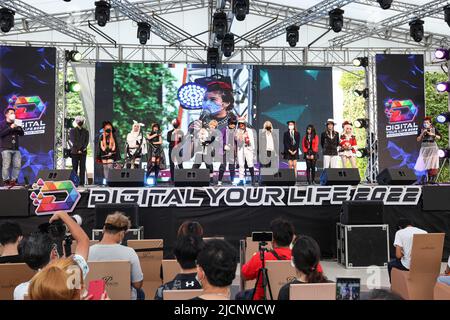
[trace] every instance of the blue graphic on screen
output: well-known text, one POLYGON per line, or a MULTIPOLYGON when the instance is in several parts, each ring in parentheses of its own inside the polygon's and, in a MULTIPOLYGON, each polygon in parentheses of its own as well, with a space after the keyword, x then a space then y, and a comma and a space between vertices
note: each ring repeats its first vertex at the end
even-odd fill
POLYGON ((265 70, 260 70, 260 90, 266 89, 266 88, 270 87, 270 78, 269 73, 265 70))

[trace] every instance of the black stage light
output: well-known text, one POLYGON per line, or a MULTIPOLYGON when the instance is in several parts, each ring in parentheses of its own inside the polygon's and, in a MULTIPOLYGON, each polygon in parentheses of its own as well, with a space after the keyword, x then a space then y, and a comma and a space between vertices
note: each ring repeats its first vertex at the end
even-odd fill
POLYGON ((81 87, 79 83, 75 81, 66 81, 65 84, 65 89, 66 93, 74 93, 79 92, 81 91, 81 87))
POLYGON ((65 57, 66 61, 71 62, 77 62, 81 61, 82 57, 80 52, 76 50, 70 50, 72 51, 66 50, 65 53, 65 57))
POLYGON ((138 23, 137 38, 138 38, 141 45, 145 45, 150 38, 150 33, 151 27, 148 23, 144 22, 140 22, 138 23))
POLYGON ((366 130, 369 126, 369 119, 361 118, 357 119, 353 122, 355 128, 366 128, 366 130))
POLYGON ((214 14, 213 21, 213 32, 215 33, 216 37, 218 40, 222 40, 225 36, 228 30, 228 26, 227 17, 226 13, 222 12, 217 12, 214 14))
POLYGON ((95 19, 97 22, 99 26, 104 27, 106 24, 110 19, 110 12, 111 6, 108 2, 104 1, 100 0, 102 1, 96 1, 95 4, 96 8, 95 9, 95 19))
POLYGON ((341 31, 343 27, 344 23, 344 20, 343 15, 344 11, 340 9, 336 8, 338 9, 333 9, 333 10, 329 12, 329 25, 333 31, 337 33, 341 31))
POLYGON ((218 63, 219 63, 220 59, 218 48, 216 48, 210 47, 212 48, 208 48, 207 55, 207 63, 212 66, 211 67, 215 68, 218 63))
POLYGON ((436 117, 436 121, 441 124, 449 123, 450 121, 450 112, 446 112, 442 113, 436 117))
POLYGON ((369 97, 369 90, 370 89, 366 88, 362 90, 357 90, 359 89, 354 90, 355 97, 356 96, 361 96, 366 99, 369 97))
POLYGON ((0 28, 2 32, 6 33, 10 31, 14 26, 14 18, 15 12, 12 10, 5 8, 1 8, 0 11, 0 28))
POLYGON ((230 33, 227 33, 224 37, 221 44, 221 48, 223 53, 225 57, 230 57, 234 50, 235 45, 234 40, 234 34, 230 33))
POLYGON ((232 3, 232 12, 235 16, 238 21, 242 21, 245 20, 246 15, 249 13, 249 0, 233 0, 232 3))
POLYGON ((353 60, 353 65, 357 67, 368 67, 369 63, 369 61, 368 57, 358 57, 353 60))
POLYGON ((295 47, 299 40, 299 26, 293 25, 292 25, 286 28, 286 41, 289 43, 290 47, 295 47))
POLYGON ((394 0, 377 0, 377 1, 382 9, 385 10, 389 9, 390 8, 393 1, 394 0))
POLYGON ((445 159, 449 159, 450 157, 450 149, 439 149, 438 154, 440 158, 445 159))
POLYGON ((64 121, 64 125, 65 129, 70 129, 68 128, 76 127, 75 120, 74 118, 65 118, 64 121))
POLYGON ((363 158, 368 157, 370 153, 368 148, 361 148, 356 151, 356 154, 357 158, 363 158))
POLYGON ((450 5, 446 5, 444 8, 444 15, 445 21, 448 25, 449 27, 450 25, 450 5))
POLYGON ((414 40, 416 42, 421 42, 424 36, 424 29, 423 24, 424 26, 424 21, 420 19, 415 19, 417 20, 414 20, 409 23, 410 29, 410 35, 414 40))

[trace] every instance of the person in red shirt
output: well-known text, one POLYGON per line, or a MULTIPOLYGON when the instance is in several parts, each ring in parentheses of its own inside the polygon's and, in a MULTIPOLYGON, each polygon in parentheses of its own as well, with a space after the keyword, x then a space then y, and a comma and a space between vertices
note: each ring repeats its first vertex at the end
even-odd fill
POLYGON ((357 148, 357 142, 356 137, 353 133, 353 125, 349 121, 345 121, 342 126, 344 131, 340 137, 340 154, 342 161, 343 168, 346 168, 349 161, 351 164, 352 168, 357 168, 356 156, 357 148))
MULTIPOLYGON (((294 239, 295 233, 294 227, 292 223, 283 219, 279 218, 271 221, 270 227, 273 234, 273 242, 272 240, 273 249, 263 254, 266 261, 271 260, 291 260, 292 255, 290 246, 294 239)), ((241 276, 245 280, 254 280, 258 276, 258 272, 262 266, 262 262, 259 253, 255 253, 251 259, 247 263, 242 266, 241 276)), ((262 286, 262 279, 260 277, 256 291, 253 297, 254 300, 261 300, 265 299, 264 294, 264 290, 262 286)), ((318 267, 318 271, 323 272, 320 264, 318 267)))
POLYGON ((306 159, 307 173, 307 180, 308 184, 314 184, 315 178, 316 167, 316 163, 318 158, 319 144, 319 138, 316 133, 314 126, 310 124, 306 129, 306 133, 302 141, 302 148, 305 161, 306 159))

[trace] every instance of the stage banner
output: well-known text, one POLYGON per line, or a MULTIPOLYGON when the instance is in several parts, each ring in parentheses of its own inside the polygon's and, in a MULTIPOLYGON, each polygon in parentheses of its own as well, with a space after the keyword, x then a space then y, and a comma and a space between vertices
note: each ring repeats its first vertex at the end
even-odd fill
POLYGON ((9 104, 16 109, 16 119, 21 121, 26 136, 20 138, 20 150, 22 157, 22 168, 19 178, 19 182, 34 182, 40 169, 52 169, 54 165, 55 111, 55 90, 56 76, 55 72, 56 48, 42 48, 22 47, 0 46, 0 88, 1 110, 0 121, 5 120, 3 111, 9 104))
POLYGON ((377 100, 378 124, 378 145, 379 167, 380 172, 386 168, 398 168, 403 167, 414 168, 419 152, 420 146, 416 139, 418 131, 423 121, 425 114, 424 62, 424 55, 376 55, 377 100))

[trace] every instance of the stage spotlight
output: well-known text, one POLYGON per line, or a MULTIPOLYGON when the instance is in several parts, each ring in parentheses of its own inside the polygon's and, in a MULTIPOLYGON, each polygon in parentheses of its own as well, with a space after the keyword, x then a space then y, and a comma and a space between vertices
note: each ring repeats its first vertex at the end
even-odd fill
POLYGON ((72 51, 66 50, 65 53, 65 57, 66 61, 77 62, 81 61, 82 57, 81 53, 75 50, 70 50, 72 51))
POLYGON ((394 0, 377 0, 377 1, 382 9, 385 10, 390 9, 391 5, 393 1, 394 0))
POLYGON ((138 22, 137 38, 138 38, 141 45, 145 45, 150 38, 150 33, 151 27, 148 23, 144 22, 140 22, 139 24, 138 22))
POLYGON ((369 63, 369 61, 368 57, 358 57, 353 60, 353 65, 357 67, 368 67, 369 63))
POLYGON ((181 105, 186 108, 191 109, 201 109, 203 102, 204 96, 207 90, 206 88, 199 85, 193 82, 189 82, 181 86, 178 91, 178 99, 181 105))
POLYGON ((63 151, 63 155, 64 159, 66 159, 70 157, 71 157, 71 149, 69 148, 64 148, 63 151))
POLYGON ((439 149, 438 154, 440 158, 449 159, 450 157, 450 149, 439 149))
POLYGON ((292 25, 286 28, 286 41, 289 43, 290 47, 295 47, 299 40, 299 26, 293 25, 292 25))
POLYGON ((437 91, 441 93, 448 92, 450 92, 450 82, 440 82, 442 83, 438 83, 436 87, 437 91))
POLYGON ((66 81, 65 86, 65 91, 68 93, 72 93, 79 92, 81 91, 81 87, 79 83, 75 81, 70 81, 72 82, 66 81))
POLYGON ((94 2, 96 7, 95 10, 95 19, 97 22, 99 26, 104 27, 106 24, 110 19, 110 13, 111 5, 107 2, 102 0, 94 2))
POLYGON ((369 156, 369 152, 368 148, 361 148, 356 151, 356 154, 357 158, 364 158, 369 156))
POLYGON ((450 112, 446 112, 441 114, 436 117, 436 121, 441 124, 444 124, 450 122, 450 112))
POLYGON ((232 13, 235 15, 236 19, 236 20, 241 21, 245 20, 246 15, 249 13, 249 0, 233 0, 232 3, 232 13))
POLYGON ((12 10, 5 8, 1 8, 0 11, 0 30, 5 33, 9 32, 14 26, 14 18, 15 12, 12 10))
POLYGON ((343 27, 344 21, 343 15, 344 11, 340 9, 336 8, 338 9, 333 9, 333 10, 329 12, 329 25, 333 31, 337 33, 341 31, 343 27))
POLYGON ((424 34, 424 29, 423 24, 424 26, 424 21, 420 19, 415 19, 417 20, 414 20, 409 23, 410 29, 410 35, 413 39, 416 42, 420 42, 423 40, 424 34))
POLYGON ((227 17, 226 13, 222 12, 216 12, 213 17, 213 32, 215 33, 216 37, 218 40, 222 40, 225 36, 228 30, 228 24, 227 17))
POLYGON ((448 49, 442 48, 437 48, 435 52, 435 58, 441 60, 449 60, 450 55, 450 51, 448 49))
POLYGON ((218 48, 210 47, 212 48, 208 48, 207 55, 207 64, 211 65, 212 68, 215 68, 216 66, 220 61, 220 57, 219 53, 218 48))
POLYGON ((354 92, 355 96, 361 97, 359 96, 361 96, 366 99, 369 97, 369 90, 370 89, 366 88, 363 90, 357 90, 359 89, 354 90, 354 92))
POLYGON ((353 124, 355 127, 356 128, 368 128, 369 124, 369 119, 361 118, 360 119, 356 119, 353 123, 353 124))
POLYGON ((450 25, 450 5, 446 5, 444 8, 444 15, 445 21, 448 25, 449 27, 450 25))
POLYGON ((230 33, 229 33, 225 35, 222 41, 221 46, 222 51, 225 57, 230 57, 233 52, 235 47, 234 38, 234 34, 230 33))
POLYGON ((76 123, 74 118, 65 118, 64 121, 64 126, 66 129, 74 127, 76 127, 76 123))
POLYGON ((155 184, 155 178, 154 176, 150 176, 146 178, 145 185, 148 186, 155 186, 156 182, 155 184))

